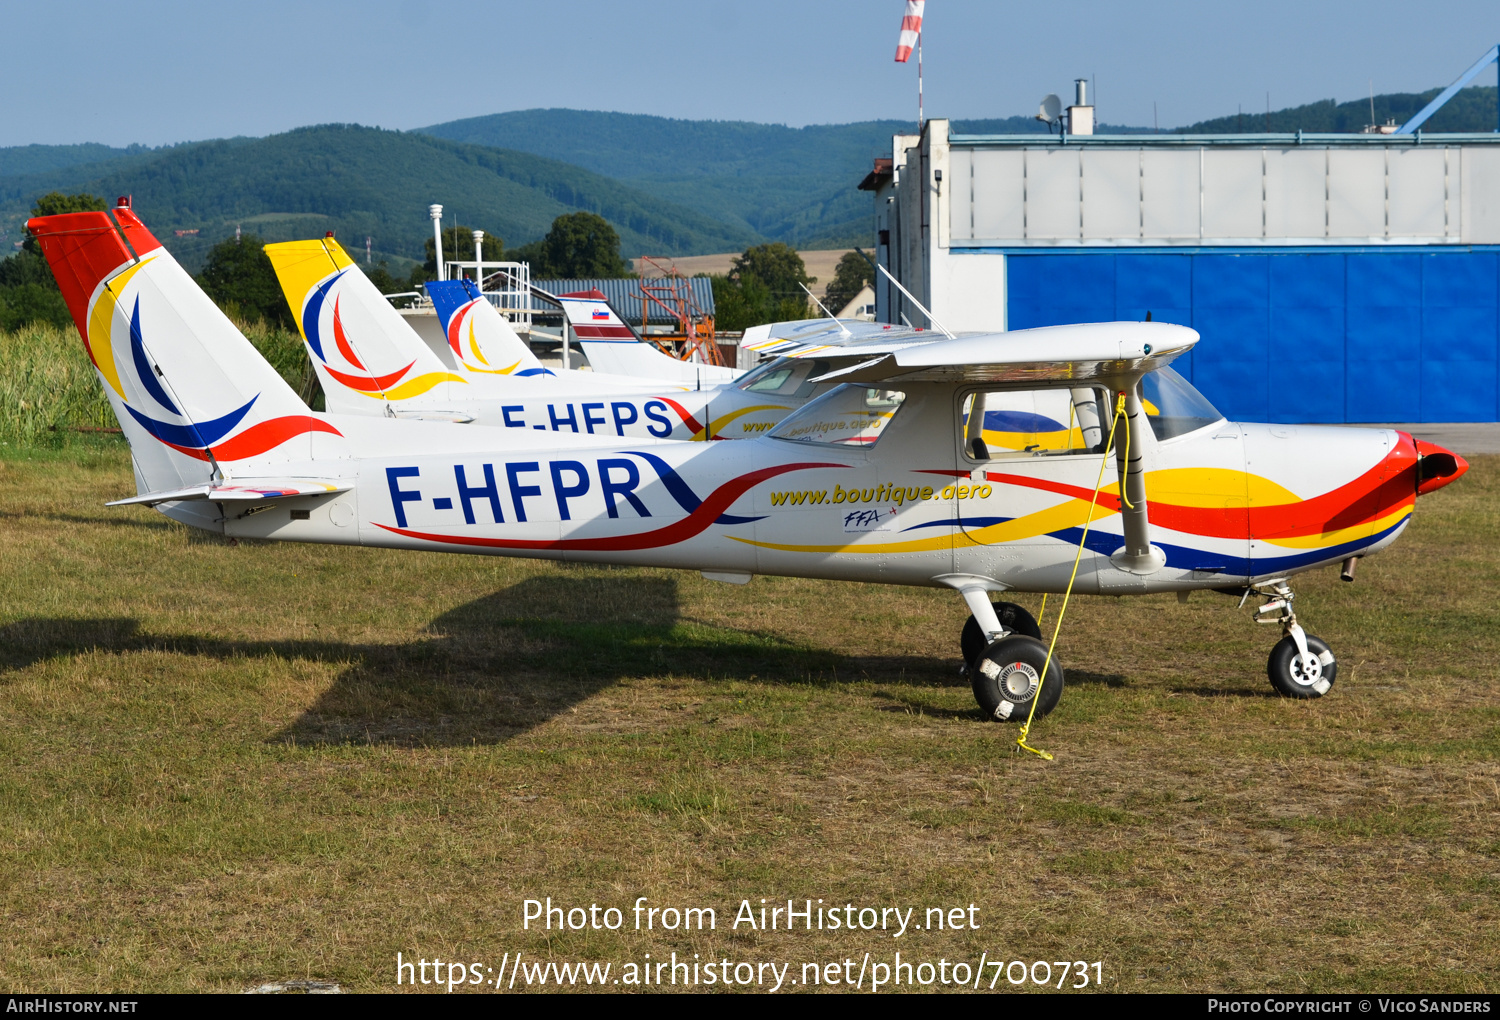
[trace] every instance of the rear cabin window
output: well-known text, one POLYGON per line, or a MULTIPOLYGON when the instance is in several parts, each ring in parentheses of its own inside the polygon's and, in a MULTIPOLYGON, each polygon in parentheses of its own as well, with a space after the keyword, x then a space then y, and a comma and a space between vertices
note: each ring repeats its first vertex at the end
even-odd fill
POLYGON ((983 391, 966 397, 961 417, 965 453, 972 460, 983 460, 1007 456, 1049 456, 1103 452, 1103 444, 1108 432, 1108 405, 1104 391, 1089 387, 983 391))
POLYGON ((783 420, 769 435, 774 438, 797 442, 870 448, 877 443, 905 400, 905 392, 847 384, 843 384, 807 404, 783 420))

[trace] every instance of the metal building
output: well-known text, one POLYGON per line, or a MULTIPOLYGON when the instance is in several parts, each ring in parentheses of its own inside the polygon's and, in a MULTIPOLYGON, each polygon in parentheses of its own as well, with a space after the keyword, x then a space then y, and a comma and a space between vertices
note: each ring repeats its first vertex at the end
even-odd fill
MULTIPOLYGON (((992 329, 1145 317, 1191 325, 1203 338, 1181 370, 1231 418, 1282 422, 1489 421, 1500 419, 1500 134, 1090 135, 950 135, 948 121, 931 120, 920 135, 895 135, 891 159, 881 159, 859 187, 875 192, 879 260, 951 330, 992 329)), ((882 278, 876 289, 877 319, 923 325, 921 314, 882 278)))

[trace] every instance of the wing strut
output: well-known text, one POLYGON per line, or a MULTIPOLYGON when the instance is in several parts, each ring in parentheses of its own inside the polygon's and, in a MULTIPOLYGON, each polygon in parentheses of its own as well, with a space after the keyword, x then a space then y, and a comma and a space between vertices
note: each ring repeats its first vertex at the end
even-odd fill
POLYGON ((1128 387, 1117 392, 1126 421, 1124 442, 1115 442, 1116 462, 1121 500, 1120 508, 1125 544, 1111 555, 1111 562, 1120 570, 1142 575, 1154 573, 1165 565, 1166 557, 1160 549, 1151 545, 1142 453, 1145 448, 1144 430, 1149 426, 1135 388, 1136 379, 1128 387))

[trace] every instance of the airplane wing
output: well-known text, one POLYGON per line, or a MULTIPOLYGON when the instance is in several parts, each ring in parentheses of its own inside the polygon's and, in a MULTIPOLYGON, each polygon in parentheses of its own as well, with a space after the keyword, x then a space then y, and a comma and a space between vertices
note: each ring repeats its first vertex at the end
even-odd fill
POLYGON ((778 327, 763 327, 771 334, 744 345, 771 355, 798 358, 814 356, 834 362, 835 368, 817 379, 858 382, 920 381, 1027 382, 1068 381, 1083 384, 1096 380, 1140 375, 1162 367, 1192 348, 1199 338, 1193 329, 1166 323, 1142 322, 1107 322, 1044 327, 998 333, 970 333, 951 338, 933 331, 884 327, 868 323, 846 323, 843 331, 825 319, 814 322, 781 324, 783 336, 775 336, 778 327))
POLYGON ((789 321, 751 327, 745 330, 740 346, 766 357, 806 357, 821 356, 836 349, 862 348, 869 345, 885 350, 893 350, 904 344, 929 342, 935 337, 941 338, 942 334, 923 329, 854 320, 833 320, 825 318, 789 321))
POLYGON ((141 504, 151 506, 164 502, 203 500, 218 502, 245 502, 266 501, 301 496, 337 494, 351 490, 353 484, 342 480, 316 480, 304 479, 240 479, 224 484, 206 483, 178 489, 149 492, 128 498, 109 502, 106 506, 117 506, 141 504))

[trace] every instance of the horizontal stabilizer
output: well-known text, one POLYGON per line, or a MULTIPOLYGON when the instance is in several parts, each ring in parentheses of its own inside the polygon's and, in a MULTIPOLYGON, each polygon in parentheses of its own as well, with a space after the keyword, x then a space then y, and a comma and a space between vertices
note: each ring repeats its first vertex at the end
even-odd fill
POLYGON ((207 483, 178 489, 149 492, 128 498, 109 502, 106 506, 141 505, 151 506, 166 502, 203 500, 217 502, 254 502, 301 496, 330 495, 348 491, 353 485, 340 481, 323 481, 307 479, 243 479, 230 484, 207 483))
POLYGON ((468 424, 475 421, 474 415, 467 412, 458 410, 393 408, 388 412, 389 416, 397 419, 446 422, 461 424, 468 424))

